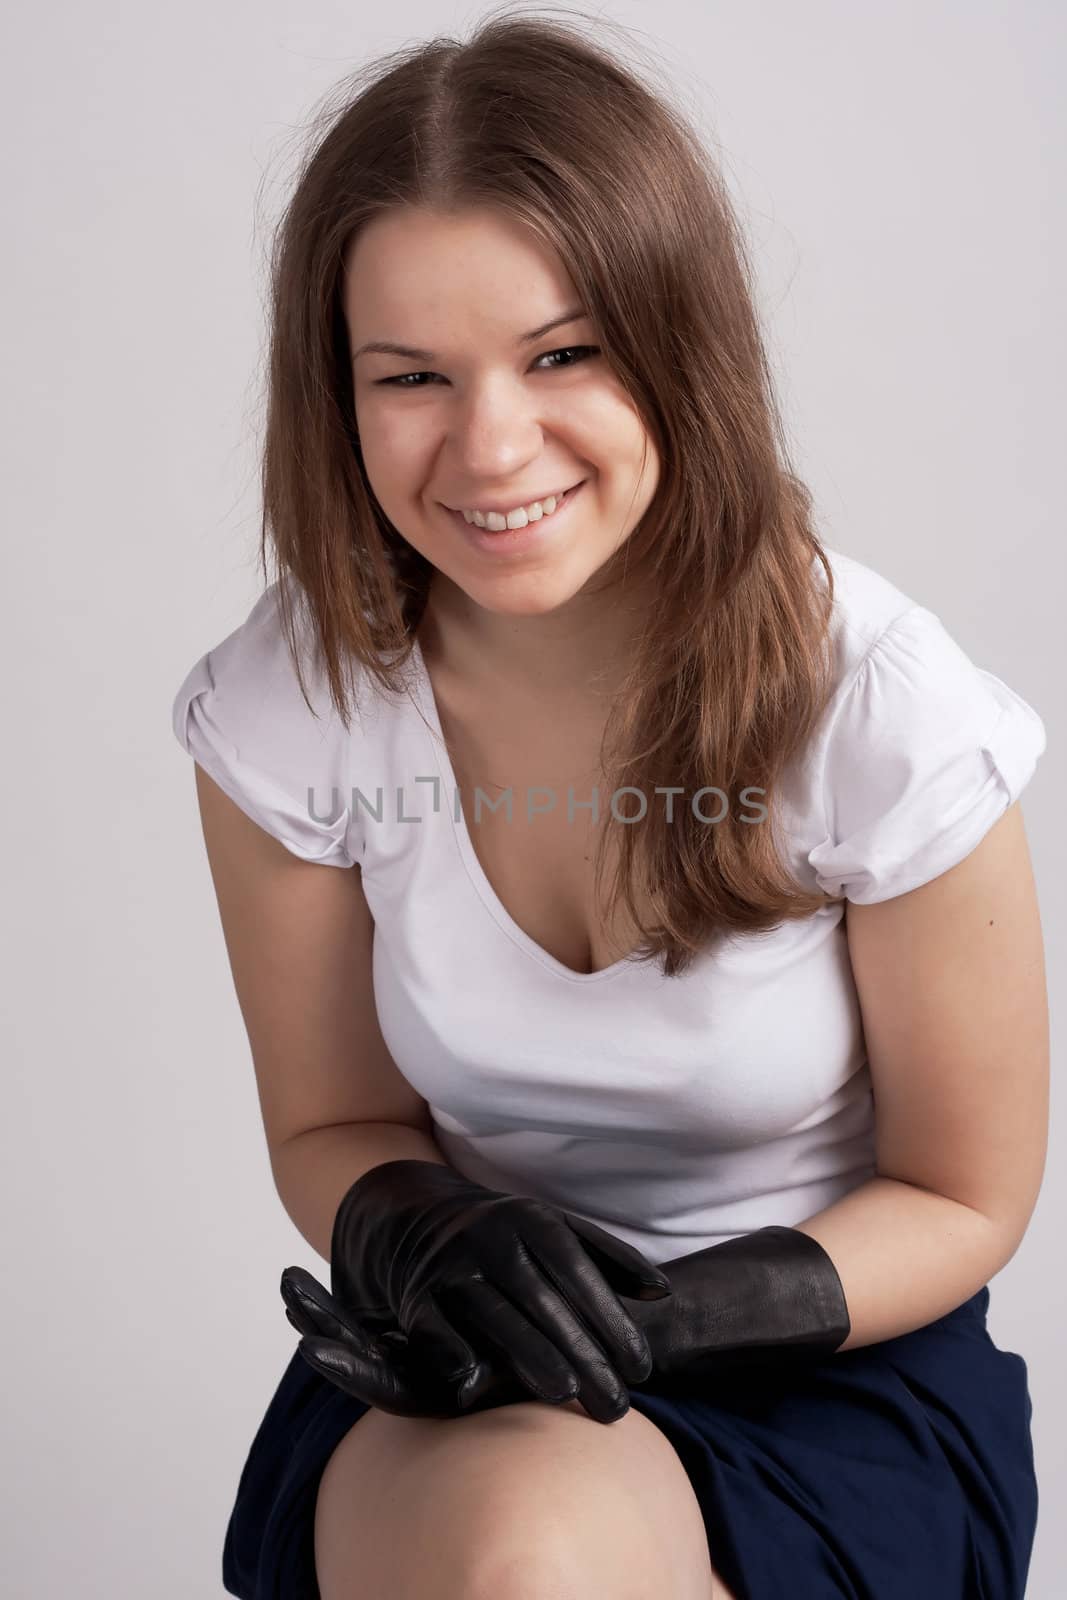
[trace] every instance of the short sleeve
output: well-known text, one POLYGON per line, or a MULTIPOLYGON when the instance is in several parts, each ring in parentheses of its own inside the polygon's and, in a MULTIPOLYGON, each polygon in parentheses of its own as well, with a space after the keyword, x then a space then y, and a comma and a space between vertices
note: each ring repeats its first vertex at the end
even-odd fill
POLYGON ((262 594, 245 621, 190 668, 173 701, 172 728, 181 746, 251 819, 301 859, 327 865, 351 868, 361 847, 354 839, 350 808, 349 737, 328 693, 326 682, 307 665, 303 671, 315 717, 302 695, 278 610, 276 584, 262 594))
POLYGON ((822 891, 864 905, 906 893, 940 875, 968 856, 1026 786, 1046 745, 1045 726, 1036 711, 995 675, 975 666, 931 611, 914 605, 885 630, 866 656, 832 720, 826 740, 822 785, 827 838, 807 855, 822 891))

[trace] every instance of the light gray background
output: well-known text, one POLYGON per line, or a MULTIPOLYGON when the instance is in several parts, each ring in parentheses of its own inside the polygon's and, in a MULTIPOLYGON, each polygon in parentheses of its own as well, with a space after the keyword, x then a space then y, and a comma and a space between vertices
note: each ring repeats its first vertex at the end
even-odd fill
MULTIPOLYGON (((14 1598, 220 1597, 223 1531, 252 1435, 295 1344, 276 1289, 284 1264, 324 1269, 285 1215, 272 1184, 246 1039, 234 997, 199 828, 191 764, 171 735, 170 702, 191 662, 241 621, 261 588, 255 567, 263 256, 306 121, 320 96, 365 58, 433 33, 464 31, 481 9, 398 0, 387 32, 351 3, 134 5, 100 0, 12 12, 2 67, 5 616, 4 1037, 5 1436, 0 1590, 14 1598)), ((938 614, 966 651, 1028 699, 1045 719, 1050 745, 1022 802, 1040 887, 1056 1031, 1064 942, 1063 755, 1064 103, 1065 10, 1056 3, 658 3, 607 6, 605 14, 642 35, 724 158, 757 254, 766 322, 800 470, 815 491, 825 541, 873 566, 938 614)), ((1062 1262, 1066 1194, 1056 1098, 1045 1187, 1023 1247, 992 1286, 990 1333, 1029 1362, 1042 1510, 1027 1600, 1059 1600, 1065 1571, 1062 1262)))

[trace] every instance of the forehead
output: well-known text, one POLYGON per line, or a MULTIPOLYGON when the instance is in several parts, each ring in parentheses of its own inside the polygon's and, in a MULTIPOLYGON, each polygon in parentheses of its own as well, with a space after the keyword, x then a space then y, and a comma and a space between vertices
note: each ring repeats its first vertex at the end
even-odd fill
POLYGON ((343 290, 345 315, 354 341, 406 337, 427 344, 461 337, 467 331, 510 339, 580 303, 575 286, 557 252, 527 225, 494 210, 480 209, 448 214, 408 207, 381 214, 364 227, 346 251, 343 290))

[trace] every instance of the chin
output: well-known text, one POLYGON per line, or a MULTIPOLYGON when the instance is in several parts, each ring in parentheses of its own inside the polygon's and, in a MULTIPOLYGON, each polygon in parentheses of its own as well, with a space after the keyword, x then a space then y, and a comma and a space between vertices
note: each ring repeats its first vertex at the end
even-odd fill
POLYGON ((501 574, 495 582, 471 583, 469 579, 460 585, 470 600, 494 614, 515 617, 544 615, 554 612, 574 598, 580 591, 586 580, 576 585, 573 581, 562 583, 552 573, 501 574))

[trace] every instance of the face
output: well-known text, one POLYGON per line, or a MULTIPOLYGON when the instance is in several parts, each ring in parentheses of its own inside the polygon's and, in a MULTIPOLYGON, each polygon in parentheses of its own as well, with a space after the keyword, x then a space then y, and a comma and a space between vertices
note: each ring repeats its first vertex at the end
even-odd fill
POLYGON ((343 298, 353 363, 356 418, 367 477, 376 499, 398 533, 476 605, 501 616, 533 616, 557 610, 597 587, 596 577, 627 540, 651 502, 659 477, 659 460, 644 425, 598 349, 592 322, 582 314, 530 340, 525 335, 582 308, 573 283, 557 256, 523 225, 488 209, 447 216, 407 207, 379 217, 365 227, 348 253, 343 298), (557 511, 531 521, 526 535, 510 542, 468 528, 461 509, 514 508, 579 484, 557 511), (386 341, 418 350, 413 355, 360 351, 364 343, 386 341))

